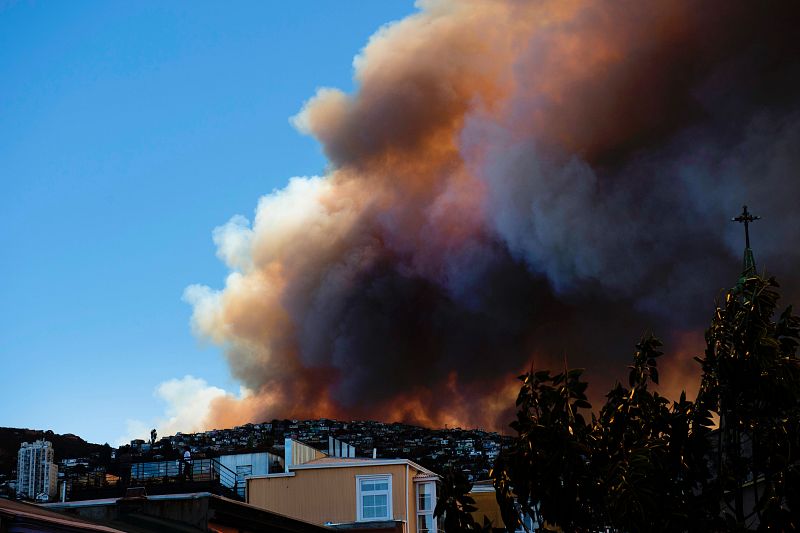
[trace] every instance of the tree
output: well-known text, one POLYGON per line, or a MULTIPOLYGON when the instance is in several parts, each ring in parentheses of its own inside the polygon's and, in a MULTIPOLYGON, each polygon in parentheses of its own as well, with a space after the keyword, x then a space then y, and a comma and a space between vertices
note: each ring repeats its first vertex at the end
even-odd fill
POLYGON ((523 516, 541 517, 540 526, 546 528, 545 521, 570 531, 588 531, 603 518, 596 516, 597 502, 600 496, 591 469, 591 429, 582 412, 592 408, 584 395, 588 384, 580 379, 583 370, 573 369, 551 376, 549 371, 529 372, 519 378, 523 383, 516 402, 518 408, 517 419, 511 425, 518 435, 512 446, 500 455, 492 473, 504 523, 510 529, 520 525, 523 516))
POLYGON ((703 357, 697 359, 702 369, 701 389, 696 403, 718 415, 719 427, 712 440, 714 472, 709 487, 723 507, 724 527, 729 530, 747 530, 756 526, 781 530, 796 530, 800 524, 795 515, 800 514, 800 430, 800 365, 796 354, 800 340, 800 318, 793 315, 791 305, 774 320, 779 297, 777 281, 752 275, 743 278, 737 287, 726 295, 723 305, 718 306, 706 337, 707 346, 703 357))
POLYGON ((472 485, 461 471, 450 467, 443 475, 439 491, 439 495, 433 515, 439 519, 446 533, 460 533, 467 532, 492 531, 491 523, 485 516, 483 526, 479 525, 474 519, 471 513, 477 511, 474 499, 468 495, 472 489, 472 485))
POLYGON ((685 531, 689 529, 704 530, 709 521, 706 504, 698 504, 697 495, 708 475, 706 460, 709 448, 706 436, 711 422, 709 412, 699 409, 682 394, 676 403, 649 389, 649 383, 658 384, 657 358, 662 355, 660 341, 649 333, 637 344, 629 374, 629 390, 618 383, 607 396, 607 400, 592 428, 592 468, 604 496, 602 504, 607 525, 621 531, 685 531))
POLYGON ((517 418, 510 426, 518 433, 512 445, 500 454, 492 474, 504 521, 509 528, 517 527, 523 515, 535 517, 542 529, 554 528, 566 531, 705 531, 796 530, 800 513, 800 364, 796 354, 800 339, 800 320, 789 307, 774 321, 778 297, 777 282, 750 273, 727 295, 723 306, 718 306, 706 335, 707 346, 703 358, 697 358, 702 370, 700 391, 694 403, 683 394, 674 403, 649 388, 659 380, 657 362, 662 342, 648 334, 637 343, 626 386, 615 384, 598 415, 585 420, 591 406, 584 395, 588 384, 581 380, 582 371, 574 368, 552 376, 549 371, 532 371, 520 377, 522 384, 517 401, 517 418))

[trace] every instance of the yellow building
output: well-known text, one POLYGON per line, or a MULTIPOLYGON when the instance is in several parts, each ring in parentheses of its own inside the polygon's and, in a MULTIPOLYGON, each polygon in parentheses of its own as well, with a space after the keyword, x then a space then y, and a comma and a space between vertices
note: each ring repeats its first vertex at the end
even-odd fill
MULTIPOLYGON (((495 531, 507 531, 503 521, 495 490, 491 480, 479 481, 474 483, 469 495, 474 500, 477 510, 472 513, 473 517, 478 524, 484 524, 484 517, 490 520, 495 531)), ((539 529, 537 522, 531 517, 527 515, 523 517, 523 521, 528 531, 535 531, 539 529)), ((515 531, 519 533, 525 533, 526 529, 520 526, 515 531)))
POLYGON ((436 474, 407 459, 375 459, 332 456, 288 438, 285 444, 284 472, 247 477, 247 502, 254 506, 295 518, 337 529, 347 529, 358 527, 359 532, 374 531, 394 531, 406 533, 425 533, 437 531, 437 525, 433 515, 436 501, 436 483, 439 478, 436 474))
POLYGON ((496 493, 491 480, 475 482, 469 495, 474 500, 477 510, 472 513, 474 520, 479 524, 484 524, 484 518, 488 518, 492 523, 493 528, 500 529, 505 529, 505 525, 502 519, 500 508, 497 502, 496 493))

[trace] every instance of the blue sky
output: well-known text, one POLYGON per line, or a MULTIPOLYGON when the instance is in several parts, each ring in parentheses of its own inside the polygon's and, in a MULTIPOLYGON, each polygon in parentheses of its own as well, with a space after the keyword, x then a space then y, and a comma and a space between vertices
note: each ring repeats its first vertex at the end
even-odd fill
POLYGON ((189 374, 229 391, 238 390, 219 349, 196 340, 188 324, 192 308, 181 299, 185 287, 196 282, 220 288, 227 270, 216 257, 210 232, 236 214, 251 216, 259 196, 284 186, 291 176, 320 174, 327 164, 316 142, 296 132, 288 121, 320 85, 352 90, 352 60, 377 28, 415 11, 411 1, 173 2, 0 2, 0 247, 0 426, 27 427, 75 433, 95 442, 113 442, 126 433, 126 420, 152 421, 164 413, 164 403, 153 391, 162 382, 189 374))

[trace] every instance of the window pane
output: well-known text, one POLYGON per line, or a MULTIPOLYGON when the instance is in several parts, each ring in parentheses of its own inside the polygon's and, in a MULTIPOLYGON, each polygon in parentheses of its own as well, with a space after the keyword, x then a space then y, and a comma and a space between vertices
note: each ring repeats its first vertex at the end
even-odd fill
POLYGON ((417 525, 419 533, 425 533, 433 530, 433 519, 432 515, 427 514, 425 515, 418 515, 418 523, 417 525))
POLYGON ((418 485, 418 491, 419 495, 418 500, 418 511, 428 511, 433 510, 433 488, 432 483, 426 483, 418 485))
POLYGON ((419 494, 418 511, 427 511, 432 510, 432 499, 430 495, 419 494))
POLYGON ((360 479, 359 484, 361 511, 359 516, 359 520, 373 520, 390 519, 390 503, 389 494, 391 490, 391 481, 386 477, 382 476, 380 477, 360 479))

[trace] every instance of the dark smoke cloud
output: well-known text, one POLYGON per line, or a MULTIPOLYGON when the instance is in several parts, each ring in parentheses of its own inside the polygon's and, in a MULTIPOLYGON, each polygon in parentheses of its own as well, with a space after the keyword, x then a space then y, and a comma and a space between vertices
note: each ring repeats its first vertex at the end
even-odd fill
MULTIPOLYGON (((219 399, 208 424, 218 425, 283 416, 374 417, 424 423, 501 426, 513 404, 515 374, 532 364, 586 366, 597 397, 623 370, 638 336, 650 328, 667 340, 676 374, 685 377, 719 290, 735 282, 741 259, 741 229, 728 222, 745 201, 765 219, 752 229, 758 261, 783 281, 790 299, 797 299, 800 229, 798 222, 800 121, 800 4, 792 2, 669 1, 649 2, 474 2, 424 1, 419 13, 379 31, 356 60, 356 94, 323 88, 294 120, 300 129, 320 139, 333 167, 325 177, 294 178, 285 189, 261 198, 252 226, 240 216, 214 231, 220 256, 232 270, 221 292, 195 285, 187 290, 196 331, 225 346, 233 373, 251 392, 247 397, 219 399)), ((687 387, 685 378, 666 382, 687 387)))

